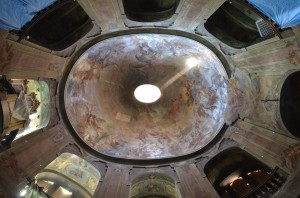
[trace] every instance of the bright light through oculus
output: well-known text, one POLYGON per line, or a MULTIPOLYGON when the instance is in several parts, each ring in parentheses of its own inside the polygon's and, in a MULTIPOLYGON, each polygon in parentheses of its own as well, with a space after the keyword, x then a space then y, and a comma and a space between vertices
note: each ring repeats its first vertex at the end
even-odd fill
POLYGON ((20 196, 22 197, 26 195, 27 191, 28 190, 24 189, 20 191, 20 196))
POLYGON ((186 61, 186 65, 191 68, 196 66, 199 62, 199 60, 195 58, 191 57, 192 58, 188 58, 186 61))
POLYGON ((135 89, 134 94, 135 98, 139 101, 143 103, 152 103, 156 101, 160 98, 161 94, 161 93, 160 89, 156 86, 149 84, 144 84, 139 86, 135 89))

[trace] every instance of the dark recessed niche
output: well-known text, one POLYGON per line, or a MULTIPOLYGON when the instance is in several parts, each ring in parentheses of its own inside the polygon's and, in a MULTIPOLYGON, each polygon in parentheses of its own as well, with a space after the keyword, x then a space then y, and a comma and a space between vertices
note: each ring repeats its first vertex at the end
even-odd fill
POLYGON ((281 90, 280 105, 280 112, 282 120, 285 126, 289 131, 291 133, 295 136, 299 138, 300 138, 300 71, 297 71, 288 76, 283 85, 281 90))
POLYGON ((130 20, 142 22, 153 22, 162 21, 171 18, 174 13, 179 2, 179 0, 123 0, 123 4, 125 13, 126 15, 130 20))
POLYGON ((264 22, 260 16, 254 12, 254 10, 249 8, 246 3, 233 1, 227 1, 214 13, 209 17, 207 21, 204 25, 207 30, 208 31, 217 38, 224 43, 232 47, 240 49, 267 39, 274 36, 274 32, 269 24, 264 22), (263 25, 260 25, 260 31, 256 22, 259 24, 263 23, 263 25), (261 27, 265 27, 264 29, 261 27))
POLYGON ((222 198, 232 197, 237 198, 251 197, 255 197, 262 192, 269 197, 276 192, 285 181, 285 177, 278 173, 278 167, 272 170, 267 166, 252 156, 248 153, 241 149, 236 147, 237 148, 230 148, 220 153, 210 160, 204 167, 204 171, 208 179, 211 183, 215 189, 222 198), (277 184, 273 184, 276 179, 277 184))
POLYGON ((90 31, 93 26, 91 19, 89 17, 76 1, 72 0, 65 0, 67 1, 62 1, 51 6, 47 9, 40 12, 29 24, 25 26, 21 33, 21 39, 25 37, 28 40, 32 42, 52 50, 62 50, 68 47, 83 37, 86 33, 90 31))

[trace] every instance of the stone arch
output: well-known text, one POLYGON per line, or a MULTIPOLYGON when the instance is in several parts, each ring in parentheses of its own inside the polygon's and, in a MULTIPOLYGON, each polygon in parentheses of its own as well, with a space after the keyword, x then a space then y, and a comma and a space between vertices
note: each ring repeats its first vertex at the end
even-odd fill
POLYGON ((163 198, 180 198, 181 196, 179 192, 179 190, 175 181, 173 178, 165 174, 160 173, 156 173, 152 172, 154 173, 147 173, 141 174, 132 179, 130 191, 130 198, 144 198, 148 197, 163 198))
POLYGON ((244 48, 254 44, 273 37, 276 35, 280 36, 278 31, 276 27, 271 23, 269 19, 255 9, 249 4, 242 1, 230 0, 232 1, 226 1, 209 17, 204 25, 206 30, 228 46, 238 49, 244 48), (262 26, 266 27, 268 31, 262 30, 262 26))
POLYGON ((300 71, 296 71, 288 75, 283 84, 281 89, 280 98, 280 113, 283 124, 292 135, 298 138, 300 138, 300 121, 299 123, 300 111, 300 71))
POLYGON ((171 18, 173 14, 174 14, 177 7, 179 1, 175 0, 146 0, 148 1, 140 0, 123 0, 123 4, 125 13, 128 18, 134 21, 147 22, 151 22, 162 21, 171 18))
POLYGON ((210 160, 204 167, 204 171, 208 179, 218 193, 222 198, 229 197, 242 197, 255 196, 260 194, 267 195, 267 197, 271 196, 281 187, 285 180, 285 176, 283 176, 277 166, 273 170, 262 162, 258 160, 245 151, 237 147, 231 147, 219 153, 210 160))

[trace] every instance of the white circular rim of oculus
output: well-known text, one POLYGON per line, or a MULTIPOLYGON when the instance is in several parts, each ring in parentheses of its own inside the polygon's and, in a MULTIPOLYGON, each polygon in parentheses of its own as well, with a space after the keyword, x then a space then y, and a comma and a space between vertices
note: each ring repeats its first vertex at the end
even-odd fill
POLYGON ((149 84, 144 84, 137 87, 134 92, 134 97, 139 101, 143 103, 152 103, 156 101, 160 98, 161 94, 161 92, 160 90, 157 86, 149 84))

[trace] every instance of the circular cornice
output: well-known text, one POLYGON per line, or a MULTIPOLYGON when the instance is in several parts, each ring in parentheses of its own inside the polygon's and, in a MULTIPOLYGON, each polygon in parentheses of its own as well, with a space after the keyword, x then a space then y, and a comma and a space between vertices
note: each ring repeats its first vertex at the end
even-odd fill
POLYGON ((225 124, 214 138, 214 139, 205 146, 199 150, 195 152, 185 155, 174 157, 170 157, 155 159, 131 159, 114 157, 106 155, 96 151, 86 144, 78 135, 75 131, 70 122, 67 115, 65 110, 64 91, 67 79, 70 72, 73 66, 81 55, 92 46, 98 43, 107 39, 119 36, 135 34, 163 34, 180 36, 188 38, 196 41, 204 45, 214 52, 217 56, 223 65, 226 71, 228 76, 230 76, 230 70, 227 62, 221 52, 216 49, 213 45, 201 37, 197 35, 177 30, 164 29, 158 28, 142 28, 138 29, 133 29, 114 32, 99 36, 95 38, 86 44, 76 52, 69 62, 66 68, 60 84, 59 89, 60 112, 62 116, 63 121, 73 137, 79 145, 85 149, 86 151, 102 160, 107 161, 124 164, 141 165, 156 165, 169 163, 181 161, 197 157, 202 153, 208 150, 216 143, 221 139, 227 127, 225 124))

